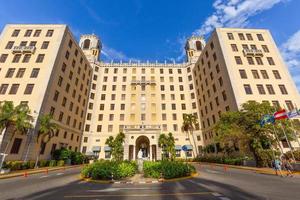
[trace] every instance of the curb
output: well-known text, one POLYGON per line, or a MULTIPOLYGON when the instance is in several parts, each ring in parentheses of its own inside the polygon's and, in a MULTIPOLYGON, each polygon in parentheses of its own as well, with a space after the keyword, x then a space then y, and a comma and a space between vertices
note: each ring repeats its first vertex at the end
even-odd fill
POLYGON ((193 178, 199 175, 198 173, 195 173, 191 175, 190 176, 178 178, 170 179, 161 179, 150 181, 121 181, 103 180, 93 180, 90 178, 82 178, 80 175, 80 179, 83 181, 95 183, 108 184, 154 184, 166 182, 174 182, 187 179, 193 178))
MULTIPOLYGON (((198 164, 200 165, 202 164, 212 166, 227 167, 228 169, 230 168, 243 170, 252 171, 256 173, 265 174, 269 174, 274 175, 276 174, 274 170, 270 168, 271 169, 264 169, 254 168, 242 166, 231 165, 215 163, 197 162, 194 164, 198 164)), ((300 175, 300 171, 294 171, 293 174, 296 175, 300 175)), ((284 174, 288 173, 284 170, 282 170, 283 174, 284 174)))
POLYGON ((29 175, 33 174, 46 173, 53 171, 63 170, 70 169, 83 166, 85 165, 74 165, 72 166, 68 166, 53 168, 41 168, 34 170, 30 171, 14 172, 12 174, 8 174, 0 175, 0 180, 3 179, 7 179, 17 177, 23 176, 26 177, 29 175))

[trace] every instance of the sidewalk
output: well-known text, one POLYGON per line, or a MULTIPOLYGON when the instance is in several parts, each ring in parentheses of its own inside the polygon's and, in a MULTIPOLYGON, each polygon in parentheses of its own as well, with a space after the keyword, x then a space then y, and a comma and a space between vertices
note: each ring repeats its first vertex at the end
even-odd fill
MULTIPOLYGON (((200 165, 208 165, 212 168, 216 166, 225 168, 223 169, 226 170, 227 170, 231 168, 236 169, 246 170, 256 172, 254 173, 267 174, 272 175, 276 175, 274 169, 270 168, 262 168, 252 167, 242 166, 234 165, 220 164, 214 163, 198 162, 194 162, 200 165)), ((296 175, 300 175, 300 171, 294 171, 293 174, 296 175)), ((283 174, 287 174, 287 172, 283 170, 282 171, 283 174)))
POLYGON ((7 174, 1 174, 0 176, 0 180, 2 179, 6 179, 14 177, 23 176, 27 176, 33 174, 43 173, 47 173, 51 171, 65 170, 67 169, 79 167, 83 166, 85 165, 70 165, 72 166, 55 167, 46 167, 34 169, 21 170, 13 171, 7 174))

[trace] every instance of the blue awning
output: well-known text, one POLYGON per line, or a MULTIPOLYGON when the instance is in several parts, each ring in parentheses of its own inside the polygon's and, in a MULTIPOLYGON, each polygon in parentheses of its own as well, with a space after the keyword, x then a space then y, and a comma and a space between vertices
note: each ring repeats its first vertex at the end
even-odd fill
POLYGON ((99 146, 93 146, 92 149, 93 152, 100 152, 101 151, 101 147, 99 146))
POLYGON ((181 145, 175 145, 175 150, 181 150, 182 146, 181 148, 181 145))
POLYGON ((94 154, 95 153, 88 151, 90 152, 86 152, 85 155, 88 156, 93 156, 94 154))
POLYGON ((185 145, 187 148, 187 150, 192 150, 193 148, 193 146, 191 145, 185 145))
POLYGON ((105 146, 104 149, 104 151, 111 151, 111 147, 107 146, 105 146))

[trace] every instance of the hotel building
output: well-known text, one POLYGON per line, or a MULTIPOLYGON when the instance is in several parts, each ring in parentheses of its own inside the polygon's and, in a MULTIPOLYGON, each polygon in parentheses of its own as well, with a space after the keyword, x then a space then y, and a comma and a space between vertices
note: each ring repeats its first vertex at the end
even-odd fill
POLYGON ((79 151, 82 133, 85 119, 91 80, 92 69, 88 61, 73 36, 69 29, 66 25, 17 25, 6 25, 0 37, 0 101, 12 101, 15 106, 21 103, 29 106, 32 115, 34 119, 34 128, 26 135, 17 134, 10 140, 11 135, 10 131, 3 131, 0 136, 1 152, 9 145, 6 160, 35 160, 37 153, 38 145, 34 137, 37 133, 39 125, 37 120, 40 115, 47 114, 52 114, 54 121, 58 124, 59 129, 54 137, 46 145, 42 143, 41 154, 41 159, 49 159, 52 151, 64 147, 75 151, 79 151))
MULTIPOLYGON (((214 31, 206 43, 203 37, 193 36, 187 40, 185 48, 187 60, 182 63, 135 62, 119 63, 101 61, 100 57, 102 45, 100 39, 95 35, 82 35, 78 45, 67 26, 63 25, 7 25, 1 35, 0 42, 0 101, 12 101, 16 104, 27 103, 37 119, 40 114, 52 113, 55 121, 60 127, 56 137, 44 147, 43 158, 49 158, 54 149, 66 147, 78 152, 80 144, 80 151, 88 155, 93 155, 99 158, 111 159, 111 149, 105 143, 108 136, 115 136, 120 132, 125 133, 124 154, 124 159, 132 160, 136 159, 137 153, 141 148, 145 156, 152 160, 161 160, 161 149, 158 145, 158 138, 161 133, 172 133, 175 139, 176 147, 176 158, 193 157, 193 151, 197 154, 203 152, 203 147, 213 143, 214 132, 213 127, 223 112, 238 110, 242 103, 251 100, 260 101, 268 101, 274 105, 285 107, 291 110, 300 101, 297 89, 268 30, 219 28, 214 31), (194 134, 190 136, 182 130, 183 114, 194 114, 199 122, 195 127, 194 134), (188 148, 186 154, 181 150, 184 144, 188 148)), ((9 149, 8 159, 15 160, 21 160, 28 156, 32 160, 36 154, 36 144, 32 142, 32 138, 21 135, 16 135, 9 149)), ((7 142, 2 134, 0 141, 2 145, 7 142)), ((35 127, 31 135, 36 133, 38 126, 35 120, 35 127)), ((297 147, 296 141, 293 145, 297 147)))

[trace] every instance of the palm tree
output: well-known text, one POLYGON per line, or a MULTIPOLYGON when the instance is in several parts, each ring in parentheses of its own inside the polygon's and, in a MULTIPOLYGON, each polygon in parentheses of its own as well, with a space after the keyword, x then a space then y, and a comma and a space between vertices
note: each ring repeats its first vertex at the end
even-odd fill
POLYGON ((196 116, 193 114, 183 114, 183 121, 182 130, 188 134, 189 140, 191 145, 193 146, 194 146, 193 151, 192 149, 193 155, 195 158, 195 154, 196 151, 196 155, 198 155, 196 144, 196 143, 193 132, 195 129, 195 127, 198 123, 196 116), (190 134, 192 136, 194 145, 192 145, 190 138, 190 134), (194 153, 194 147, 196 149, 194 153))
POLYGON ((163 151, 163 154, 167 160, 168 159, 171 158, 171 160, 174 160, 176 155, 175 154, 175 139, 170 131, 168 135, 164 134, 160 134, 158 142, 159 147, 161 147, 163 151))
POLYGON ((39 118, 39 130, 37 136, 36 141, 38 145, 38 152, 37 150, 38 155, 36 159, 35 168, 36 166, 37 168, 40 155, 40 152, 42 148, 42 145, 46 145, 55 135, 56 132, 58 128, 56 124, 54 123, 51 115, 47 114, 45 115, 41 115, 39 118))
MULTIPOLYGON (((25 134, 27 134, 28 130, 33 127, 32 126, 32 121, 33 119, 30 114, 30 110, 28 106, 24 104, 21 104, 15 107, 14 106, 13 102, 11 102, 5 101, 1 107, 0 105, 0 129, 3 133, 6 138, 7 142, 6 146, 1 147, 1 149, 5 148, 3 152, 5 155, 8 149, 8 148, 16 133, 25 134), (12 130, 9 137, 8 129, 12 127, 12 130)), ((1 169, 3 162, 1 162, 0 169, 1 169)))

